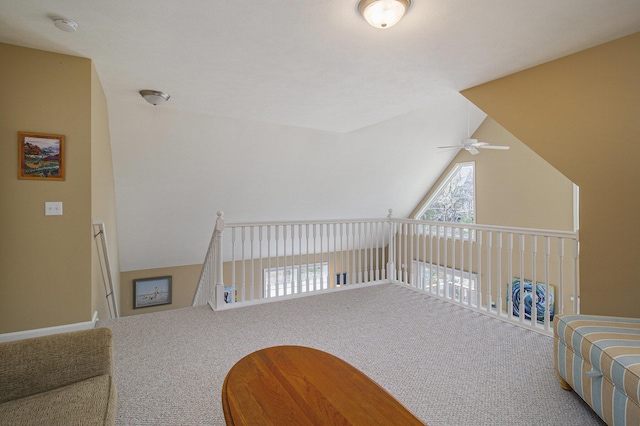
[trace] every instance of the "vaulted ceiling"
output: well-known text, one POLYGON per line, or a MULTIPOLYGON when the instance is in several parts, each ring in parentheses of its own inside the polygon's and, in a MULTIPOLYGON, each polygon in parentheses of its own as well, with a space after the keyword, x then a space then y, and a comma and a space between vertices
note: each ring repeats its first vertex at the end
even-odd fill
POLYGON ((415 0, 399 25, 382 31, 369 26, 357 12, 357 0, 298 1, 150 0, 94 2, 83 0, 0 0, 0 42, 93 59, 107 98, 115 178, 121 269, 131 270, 202 262, 217 210, 224 210, 228 221, 382 217, 391 207, 397 216, 407 216, 456 153, 438 150, 436 146, 457 144, 478 126, 485 115, 471 105, 467 121, 468 104, 458 91, 636 32, 640 30, 640 3, 636 0, 541 0, 533 2, 522 0, 415 0), (142 89, 164 90, 172 95, 168 103, 155 107, 146 103, 137 92, 142 89), (53 27, 53 16, 69 17, 80 24, 77 33, 65 33, 53 27))

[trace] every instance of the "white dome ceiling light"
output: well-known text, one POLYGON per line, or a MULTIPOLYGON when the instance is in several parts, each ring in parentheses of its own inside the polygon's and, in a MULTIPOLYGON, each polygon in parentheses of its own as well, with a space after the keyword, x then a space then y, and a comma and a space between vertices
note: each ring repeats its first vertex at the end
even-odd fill
POLYGON ((151 90, 141 90, 139 93, 146 101, 153 105, 160 105, 166 102, 170 97, 170 95, 161 91, 151 90))
POLYGON ((78 23, 70 19, 61 17, 55 17, 57 18, 53 18, 54 24, 57 28, 63 31, 68 32, 73 32, 77 31, 78 27, 78 23))
POLYGON ((368 23, 374 27, 384 29, 391 27, 401 20, 411 3, 411 0, 360 0, 358 7, 359 11, 368 23))

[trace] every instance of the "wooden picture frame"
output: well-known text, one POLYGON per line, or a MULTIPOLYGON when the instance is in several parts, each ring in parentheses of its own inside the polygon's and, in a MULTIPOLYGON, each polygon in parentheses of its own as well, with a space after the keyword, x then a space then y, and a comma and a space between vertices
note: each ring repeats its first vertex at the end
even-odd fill
POLYGON ((64 165, 65 155, 64 149, 65 139, 64 135, 51 134, 28 132, 18 132, 18 179, 37 180, 56 180, 61 181, 65 180, 65 169, 64 165))
POLYGON ((172 303, 172 276, 164 276, 160 277, 156 277, 139 279, 133 279, 133 309, 170 304, 172 303))

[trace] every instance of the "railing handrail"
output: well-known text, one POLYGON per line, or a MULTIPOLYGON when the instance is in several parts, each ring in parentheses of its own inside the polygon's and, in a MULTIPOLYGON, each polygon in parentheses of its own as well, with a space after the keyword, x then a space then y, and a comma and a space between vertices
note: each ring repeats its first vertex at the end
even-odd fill
POLYGON ((325 224, 334 224, 357 223, 367 222, 374 223, 389 222, 388 218, 381 219, 379 218, 367 218, 363 219, 350 219, 316 220, 283 221, 253 222, 230 222, 225 224, 225 227, 244 227, 267 226, 298 225, 325 224))
POLYGON ((426 221, 418 219, 410 219, 392 218, 385 221, 389 221, 401 223, 410 223, 432 226, 459 228, 482 230, 518 234, 526 234, 538 236, 569 238, 578 238, 578 231, 551 230, 534 228, 508 227, 497 225, 471 224, 464 223, 444 222, 426 221))
POLYGON ((497 225, 475 224, 446 222, 428 221, 419 219, 399 218, 391 217, 393 218, 372 218, 350 219, 314 220, 249 222, 230 222, 225 224, 225 227, 246 227, 269 226, 300 225, 323 224, 335 224, 358 223, 366 222, 373 223, 390 222, 416 224, 438 227, 446 227, 472 229, 519 234, 526 234, 538 236, 542 236, 568 238, 578 238, 578 232, 574 231, 556 230, 535 228, 511 227, 497 225))

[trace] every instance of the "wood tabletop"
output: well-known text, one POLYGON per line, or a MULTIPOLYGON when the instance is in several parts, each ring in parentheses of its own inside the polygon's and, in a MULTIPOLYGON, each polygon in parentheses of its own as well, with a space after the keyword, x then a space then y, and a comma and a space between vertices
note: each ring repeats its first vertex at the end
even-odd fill
POLYGON ((300 346, 276 346, 257 351, 243 358, 232 367, 225 379, 222 391, 222 401, 225 418, 229 425, 425 425, 385 390, 357 369, 339 358, 319 350, 300 346))

